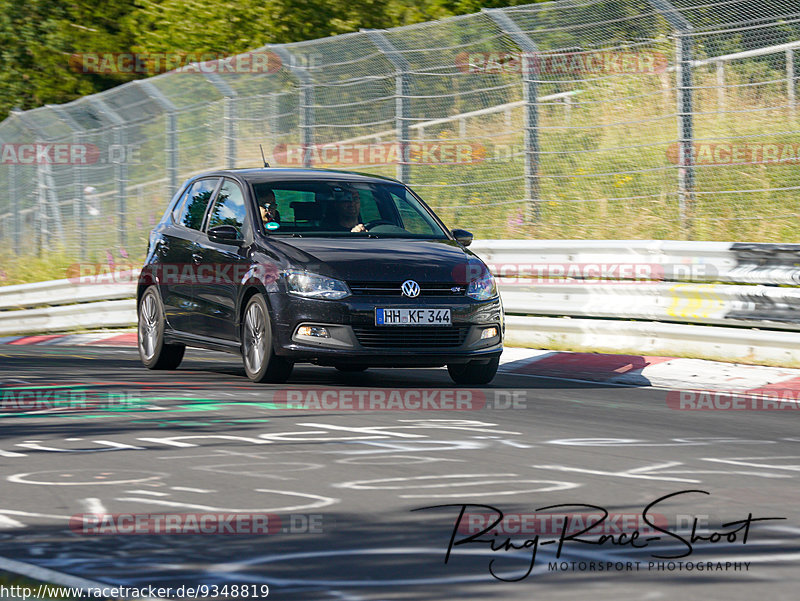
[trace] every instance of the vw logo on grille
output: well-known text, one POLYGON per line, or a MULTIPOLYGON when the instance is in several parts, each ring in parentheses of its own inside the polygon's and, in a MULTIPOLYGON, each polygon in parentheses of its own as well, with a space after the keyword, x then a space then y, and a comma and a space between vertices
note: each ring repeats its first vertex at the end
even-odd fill
POLYGON ((403 283, 401 287, 402 293, 405 296, 412 298, 419 296, 420 292, 420 287, 418 283, 412 280, 408 280, 403 283))

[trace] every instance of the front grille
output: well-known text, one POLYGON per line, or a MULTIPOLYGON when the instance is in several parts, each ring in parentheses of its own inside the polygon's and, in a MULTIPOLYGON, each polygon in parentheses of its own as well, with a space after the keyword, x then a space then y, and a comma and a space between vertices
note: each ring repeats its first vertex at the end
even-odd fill
MULTIPOLYGON (((398 297, 402 296, 401 287, 403 282, 359 281, 347 282, 351 292, 356 296, 391 296, 398 297)), ((445 297, 464 296, 466 289, 466 285, 460 285, 450 282, 425 282, 419 283, 420 289, 420 297, 445 297)))
POLYGON ((399 326, 354 326, 353 329, 360 344, 366 348, 406 349, 415 348, 454 348, 462 345, 468 332, 469 326, 452 326, 448 327, 430 326, 417 327, 399 326))

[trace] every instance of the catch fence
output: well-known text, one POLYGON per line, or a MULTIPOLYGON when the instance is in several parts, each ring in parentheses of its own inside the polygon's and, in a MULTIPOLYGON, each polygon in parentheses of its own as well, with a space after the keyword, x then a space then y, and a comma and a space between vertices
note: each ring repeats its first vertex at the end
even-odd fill
MULTIPOLYGON (((273 166, 333 167, 397 177, 411 185, 453 227, 463 227, 484 238, 678 239, 760 241, 795 241, 800 207, 800 126, 796 88, 800 43, 800 6, 794 0, 561 0, 501 9, 388 30, 369 30, 306 42, 269 46, 227 60, 198 63, 65 104, 12 113, 0 126, 0 257, 51 255, 63 261, 129 262, 142 259, 149 232, 183 179, 210 168, 261 166, 259 143, 273 166)), ((86 54, 69 58, 73 67, 90 73, 152 68, 153 56, 86 54)))

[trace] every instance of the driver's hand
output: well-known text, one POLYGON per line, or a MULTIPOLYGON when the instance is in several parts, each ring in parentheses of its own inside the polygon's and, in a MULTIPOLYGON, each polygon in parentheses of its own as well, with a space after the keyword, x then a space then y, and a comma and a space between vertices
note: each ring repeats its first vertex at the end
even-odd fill
POLYGON ((367 231, 364 225, 365 224, 359 224, 355 226, 349 231, 354 232, 363 232, 367 231))

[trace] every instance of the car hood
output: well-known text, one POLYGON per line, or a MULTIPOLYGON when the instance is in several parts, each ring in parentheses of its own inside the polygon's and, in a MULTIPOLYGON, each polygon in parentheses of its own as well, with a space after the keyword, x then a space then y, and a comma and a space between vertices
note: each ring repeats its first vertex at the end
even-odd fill
POLYGON ((280 239, 273 238, 270 242, 297 268, 348 281, 402 281, 409 279, 431 282, 451 282, 462 284, 467 283, 467 274, 474 270, 467 267, 483 265, 476 256, 453 240, 422 240, 387 238, 302 238, 280 239))

